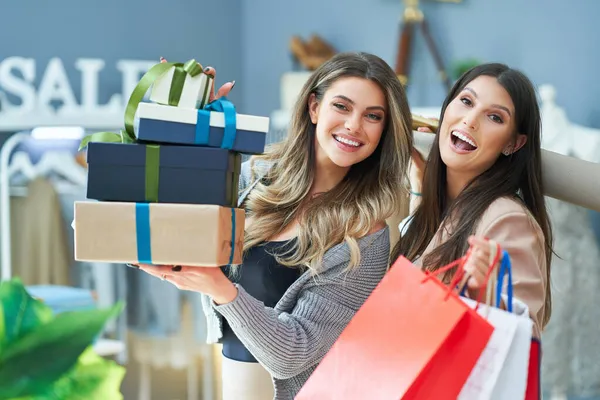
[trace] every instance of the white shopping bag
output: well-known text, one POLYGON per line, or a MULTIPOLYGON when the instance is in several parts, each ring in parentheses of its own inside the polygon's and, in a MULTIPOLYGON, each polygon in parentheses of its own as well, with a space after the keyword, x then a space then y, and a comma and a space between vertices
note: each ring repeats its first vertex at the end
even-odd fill
POLYGON ((491 396, 491 400, 525 399, 525 395, 527 387, 529 365, 530 351, 533 329, 533 323, 527 314, 526 316, 518 316, 518 321, 517 330, 510 350, 499 376, 491 396))
MULTIPOLYGON (((461 392, 458 400, 521 400, 525 398, 529 365, 529 360, 531 341, 533 330, 533 324, 530 318, 527 306, 512 297, 512 278, 510 261, 508 253, 504 252, 497 280, 494 284, 496 292, 495 301, 498 306, 503 299, 509 311, 483 304, 478 305, 477 312, 488 320, 495 328, 491 338, 461 392), (507 295, 501 295, 504 275, 508 275, 507 295)), ((478 303, 468 298, 460 297, 466 303, 475 307, 478 303)))
MULTIPOLYGON (((495 328, 491 338, 457 399, 462 400, 520 400, 525 398, 529 363, 529 358, 532 333, 532 321, 527 315, 521 316, 493 307, 480 304, 478 310, 495 328)), ((475 306, 476 302, 469 299, 463 298, 466 303, 475 306)))

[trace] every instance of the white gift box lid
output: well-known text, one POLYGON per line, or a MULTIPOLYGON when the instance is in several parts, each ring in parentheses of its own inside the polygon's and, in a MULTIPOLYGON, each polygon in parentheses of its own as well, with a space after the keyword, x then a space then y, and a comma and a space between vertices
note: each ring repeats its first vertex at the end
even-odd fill
MULTIPOLYGON (((137 112, 137 117, 140 118, 176 122, 196 125, 198 110, 157 104, 153 103, 140 103, 137 112)), ((236 128, 242 130, 260 132, 268 132, 269 128, 269 118, 258 116, 242 114, 236 113, 236 128)), ((220 112, 211 111, 210 118, 210 126, 224 128, 225 124, 225 118, 224 113, 220 112)))

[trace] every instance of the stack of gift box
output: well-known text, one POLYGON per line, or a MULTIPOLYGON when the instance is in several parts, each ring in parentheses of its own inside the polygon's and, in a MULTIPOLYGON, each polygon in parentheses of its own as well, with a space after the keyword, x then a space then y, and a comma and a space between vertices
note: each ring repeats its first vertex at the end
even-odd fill
POLYGON ((242 209, 237 208, 238 183, 241 166, 241 154, 263 154, 269 125, 269 118, 236 113, 235 106, 225 98, 208 102, 213 80, 194 59, 186 63, 163 63, 155 65, 139 82, 128 103, 125 116, 125 130, 120 133, 99 132, 83 139, 82 147, 87 146, 88 178, 87 201, 75 202, 75 260, 120 263, 146 263, 162 265, 217 266, 241 263, 245 215, 242 209), (152 90, 148 102, 141 102, 148 89, 152 90))

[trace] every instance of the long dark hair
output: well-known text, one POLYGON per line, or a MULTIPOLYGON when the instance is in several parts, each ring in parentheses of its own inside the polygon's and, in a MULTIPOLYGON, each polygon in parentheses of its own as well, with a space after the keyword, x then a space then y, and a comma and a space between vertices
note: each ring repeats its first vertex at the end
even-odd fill
MULTIPOLYGON (((497 199, 503 197, 510 197, 522 202, 534 217, 542 231, 546 242, 547 281, 550 282, 550 267, 552 255, 552 231, 545 203, 541 164, 541 122, 539 108, 534 87, 530 80, 520 72, 502 64, 492 63, 477 66, 466 72, 455 84, 443 104, 440 116, 440 127, 447 107, 471 81, 480 76, 495 77, 512 99, 515 109, 516 133, 527 135, 527 141, 523 147, 509 156, 500 155, 495 164, 470 182, 453 202, 447 197, 446 167, 441 158, 439 147, 439 128, 425 166, 421 203, 415 212, 409 227, 392 252, 392 261, 400 255, 413 259, 421 255, 440 228, 446 229, 448 221, 445 217, 452 215, 452 233, 447 240, 435 249, 423 259, 423 269, 433 271, 463 256, 468 248, 467 238, 472 234, 486 209, 497 199)), ((551 292, 548 284, 545 301, 545 316, 542 324, 546 324, 551 314, 551 292)))

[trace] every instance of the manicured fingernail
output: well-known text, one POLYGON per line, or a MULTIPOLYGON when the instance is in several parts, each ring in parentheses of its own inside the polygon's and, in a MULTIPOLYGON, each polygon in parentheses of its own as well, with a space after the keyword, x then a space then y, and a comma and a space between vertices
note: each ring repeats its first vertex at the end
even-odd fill
POLYGON ((231 88, 233 88, 235 85, 236 81, 234 80, 233 79, 231 88))
POLYGON ((131 268, 137 269, 141 268, 140 267, 136 265, 128 263, 125 265, 131 268))
POLYGON ((206 67, 205 69, 204 67, 204 72, 208 72, 210 69, 210 67, 206 67))
POLYGON ((181 271, 182 270, 182 266, 178 265, 172 267, 172 271, 177 272, 181 271))

